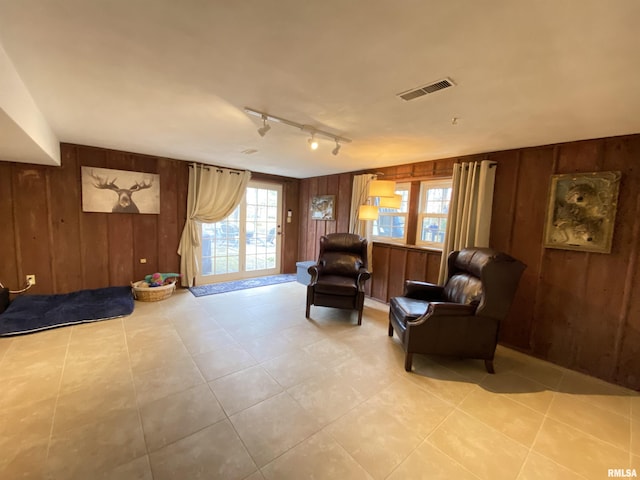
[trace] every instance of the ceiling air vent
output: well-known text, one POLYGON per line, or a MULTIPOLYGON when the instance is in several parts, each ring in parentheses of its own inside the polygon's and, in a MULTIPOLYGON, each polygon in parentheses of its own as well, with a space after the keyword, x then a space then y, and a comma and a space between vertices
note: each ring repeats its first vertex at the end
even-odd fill
POLYGON ((451 79, 446 78, 427 85, 414 89, 397 94, 397 96, 406 101, 412 100, 421 96, 435 92, 455 85, 451 79))

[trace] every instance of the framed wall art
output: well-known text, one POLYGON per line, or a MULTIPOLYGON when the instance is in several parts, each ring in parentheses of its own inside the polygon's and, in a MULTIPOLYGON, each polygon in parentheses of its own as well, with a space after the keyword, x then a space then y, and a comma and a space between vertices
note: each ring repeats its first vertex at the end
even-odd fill
POLYGON ((320 196, 316 196, 312 197, 311 206, 311 218, 315 220, 335 220, 334 214, 335 208, 335 195, 324 195, 320 196))
POLYGON ((83 166, 81 170, 82 188, 82 207, 84 212, 125 213, 160 214, 160 175, 154 174, 83 166))
POLYGON ((611 249, 621 172, 598 172, 590 173, 552 175, 544 234, 544 247, 600 253, 610 253, 611 249))

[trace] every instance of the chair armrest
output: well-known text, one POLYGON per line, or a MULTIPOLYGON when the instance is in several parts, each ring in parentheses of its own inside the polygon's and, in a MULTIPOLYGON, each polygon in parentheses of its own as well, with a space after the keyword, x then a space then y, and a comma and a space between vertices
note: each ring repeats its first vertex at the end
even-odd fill
POLYGON ((429 302, 428 308, 424 315, 418 318, 413 321, 407 322, 407 325, 413 326, 417 326, 431 320, 442 319, 449 317, 475 317, 476 306, 472 305, 454 303, 444 302, 429 302))
POLYGON ((444 287, 434 284, 426 282, 411 280, 405 280, 404 291, 403 296, 416 299, 428 301, 442 299, 444 287))
POLYGON ((475 315, 476 309, 475 305, 462 304, 445 302, 430 302, 427 313, 432 315, 447 316, 471 316, 475 315))
POLYGON ((319 267, 316 263, 315 265, 309 266, 307 270, 307 271, 311 277, 310 284, 311 285, 315 284, 317 282, 319 271, 319 267))
POLYGON ((364 291, 364 286, 367 280, 371 279, 371 273, 367 270, 365 268, 361 268, 359 271, 357 279, 358 290, 360 291, 364 291))

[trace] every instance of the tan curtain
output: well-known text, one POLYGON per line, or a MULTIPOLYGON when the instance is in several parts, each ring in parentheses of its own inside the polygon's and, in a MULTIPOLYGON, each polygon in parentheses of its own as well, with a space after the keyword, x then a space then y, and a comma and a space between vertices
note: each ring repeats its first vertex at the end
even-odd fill
POLYGON ((447 260, 450 252, 469 247, 489 247, 489 240, 496 166, 495 162, 485 160, 480 162, 458 163, 454 164, 451 199, 449 209, 438 283, 444 284, 447 277, 447 260))
POLYGON ((359 206, 367 204, 368 198, 369 186, 371 181, 377 178, 377 175, 367 174, 355 175, 353 179, 352 193, 352 197, 350 209, 349 226, 349 233, 357 234, 368 240, 368 249, 367 253, 368 271, 373 272, 372 257, 372 222, 359 220, 358 215, 359 206))
POLYGON ((251 177, 251 172, 233 170, 211 166, 210 167, 193 164, 190 169, 189 174, 187 205, 187 218, 178 249, 178 253, 181 257, 180 273, 182 274, 182 286, 193 286, 195 278, 200 270, 198 254, 201 241, 201 223, 212 223, 222 220, 231 214, 240 203, 244 197, 247 185, 251 177))

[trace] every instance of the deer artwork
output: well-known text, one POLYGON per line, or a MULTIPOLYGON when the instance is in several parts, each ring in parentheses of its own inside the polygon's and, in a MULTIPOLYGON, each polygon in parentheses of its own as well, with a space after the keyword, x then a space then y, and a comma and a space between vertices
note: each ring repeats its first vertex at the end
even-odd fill
POLYGON ((137 181, 129 189, 119 188, 116 184, 117 178, 115 178, 111 181, 109 181, 108 177, 104 177, 94 174, 93 169, 91 172, 91 177, 96 181, 92 184, 99 189, 106 189, 114 191, 117 194, 118 198, 112 209, 112 213, 140 213, 138 208, 132 198, 133 193, 150 188, 153 184, 153 180, 139 182, 137 181))

